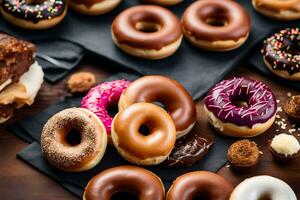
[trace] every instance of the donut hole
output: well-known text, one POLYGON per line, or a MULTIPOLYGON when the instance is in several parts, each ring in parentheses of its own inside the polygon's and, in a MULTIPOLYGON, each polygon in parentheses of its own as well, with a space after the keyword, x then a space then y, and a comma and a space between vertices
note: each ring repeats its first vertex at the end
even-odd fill
POLYGON ((70 131, 65 134, 65 142, 68 144, 66 145, 74 146, 79 145, 81 142, 81 133, 76 129, 71 129, 70 131))
POLYGON ((151 134, 151 130, 149 126, 144 124, 140 126, 138 132, 142 135, 147 136, 151 134))
POLYGON ((114 117, 118 112, 119 111, 118 108, 118 104, 117 103, 114 103, 110 104, 107 108, 107 113, 110 117, 114 118, 114 117))
POLYGON ((36 5, 44 3, 46 0, 26 0, 26 3, 32 5, 36 5))
POLYGON ((248 101, 248 99, 247 98, 239 97, 233 97, 231 100, 232 104, 238 107, 246 107, 244 108, 250 107, 248 101))
POLYGON ((289 40, 285 40, 284 43, 284 48, 287 54, 288 53, 294 55, 299 55, 300 53, 300 37, 298 41, 298 42, 293 41, 289 40))
POLYGON ((258 200, 272 200, 271 196, 268 194, 264 194, 260 197, 259 198, 258 200))
POLYGON ((220 27, 225 26, 227 26, 228 23, 227 20, 218 18, 213 18, 213 17, 211 18, 207 18, 205 21, 205 23, 209 24, 208 25, 220 27))
POLYGON ((158 23, 154 22, 151 22, 141 21, 136 23, 135 27, 138 31, 146 33, 151 33, 159 31, 161 28, 161 27, 158 23))
POLYGON ((113 194, 110 199, 112 200, 119 199, 134 200, 139 200, 139 198, 135 195, 128 192, 123 191, 119 191, 119 192, 113 194))
POLYGON ((192 199, 193 200, 203 200, 201 199, 206 200, 212 199, 211 198, 209 192, 204 192, 201 194, 195 195, 197 196, 192 199))

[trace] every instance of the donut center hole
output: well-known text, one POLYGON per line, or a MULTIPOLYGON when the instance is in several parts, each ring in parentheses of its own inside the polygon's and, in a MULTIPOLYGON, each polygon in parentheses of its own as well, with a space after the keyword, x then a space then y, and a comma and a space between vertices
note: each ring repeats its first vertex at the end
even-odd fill
POLYGON ((138 132, 142 135, 146 136, 150 135, 151 131, 151 130, 148 126, 143 124, 144 125, 140 126, 138 132))
POLYGON ((107 112, 109 116, 113 118, 118 112, 119 111, 118 108, 118 104, 114 103, 110 105, 107 107, 107 112))
POLYGON ((151 33, 159 31, 161 28, 161 27, 158 23, 154 22, 150 22, 140 21, 141 22, 137 22, 135 26, 138 31, 146 33, 151 33))
POLYGON ((272 199, 269 194, 265 194, 261 196, 258 200, 272 200, 272 199))
POLYGON ((118 200, 122 199, 131 200, 139 200, 139 198, 135 195, 128 192, 127 192, 122 191, 118 192, 112 195, 110 199, 113 200, 118 200))
POLYGON ((71 146, 75 146, 81 143, 81 133, 76 129, 71 129, 65 136, 65 140, 67 144, 71 146))
POLYGON ((199 194, 195 197, 191 200, 210 200, 211 198, 209 194, 209 192, 204 193, 206 194, 199 194))
POLYGON ((238 107, 247 107, 245 108, 249 107, 248 100, 248 99, 240 97, 235 97, 231 99, 232 104, 238 107))
POLYGON ((42 4, 42 3, 46 1, 47 0, 26 0, 26 3, 32 5, 42 4))
POLYGON ((205 21, 208 25, 220 27, 225 26, 228 24, 226 20, 225 19, 213 18, 209 18, 205 20, 205 21))
POLYGON ((295 42, 295 41, 293 42, 289 40, 287 40, 283 43, 285 43, 285 48, 286 52, 291 54, 294 55, 299 55, 300 53, 300 39, 299 37, 299 42, 295 42))

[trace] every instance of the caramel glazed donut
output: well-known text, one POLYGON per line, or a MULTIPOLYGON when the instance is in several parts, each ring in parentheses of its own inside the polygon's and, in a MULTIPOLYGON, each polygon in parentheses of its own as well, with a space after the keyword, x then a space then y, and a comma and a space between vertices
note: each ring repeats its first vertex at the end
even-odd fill
POLYGON ((176 137, 176 132, 174 124, 168 113, 160 107, 150 103, 136 103, 119 112, 114 118, 112 126, 111 137, 114 145, 119 153, 127 160, 135 164, 144 165, 155 165, 160 163, 167 159, 175 145, 176 137), (148 131, 145 133, 141 132, 143 127, 147 127, 148 131))
POLYGON ((160 178, 151 172, 145 169, 139 167, 133 166, 119 166, 117 167, 111 168, 101 172, 90 180, 87 185, 84 192, 83 200, 109 200, 114 194, 122 191, 130 193, 138 197, 138 199, 145 200, 164 200, 165 196, 165 192, 164 187, 160 178))
POLYGON ((293 20, 300 19, 300 0, 252 0, 253 7, 260 13, 268 17, 279 20, 293 20))
MULTIPOLYGON (((174 181, 167 194, 166 200, 190 200, 197 199, 218 200, 228 200, 232 191, 233 191, 233 186, 222 177, 216 174, 210 172, 204 171, 194 171, 196 172, 191 172, 183 175, 179 177, 174 181)), ((242 197, 238 200, 244 200, 242 197)))
POLYGON ((245 42, 248 37, 250 30, 250 18, 246 10, 235 1, 227 0, 200 0, 202 1, 197 1, 190 5, 186 10, 183 15, 182 20, 183 31, 187 39, 193 44, 198 47, 206 50, 217 51, 226 51, 238 48, 245 42))
POLYGON ((17 26, 28 29, 45 29, 50 28, 56 25, 61 22, 67 13, 67 9, 66 0, 47 0, 43 1, 31 0, 1 0, 1 12, 4 18, 11 23, 17 26))
POLYGON ((122 0, 69 0, 69 2, 68 3, 71 9, 79 13, 87 15, 99 15, 104 14, 109 12, 119 5, 122 0))
POLYGON ((185 0, 143 0, 143 2, 154 4, 165 6, 169 6, 178 4, 184 1, 185 0))
POLYGON ((264 45, 262 51, 263 56, 265 64, 271 72, 280 77, 291 80, 300 80, 300 32, 299 28, 289 28, 282 30, 278 33, 276 33, 264 41, 264 45))
POLYGON ((152 5, 141 5, 132 7, 124 11, 119 15, 117 16, 112 25, 112 37, 115 44, 124 51, 132 55, 143 58, 150 59, 159 59, 167 57, 174 53, 180 46, 182 38, 182 33, 180 23, 177 17, 171 12, 163 7, 152 5))
POLYGON ((72 108, 61 111, 50 118, 43 128, 41 136, 41 143, 42 153, 46 160, 55 167, 68 172, 76 172, 89 170, 98 164, 102 158, 106 149, 107 143, 107 134, 103 124, 94 113, 86 109, 80 108, 72 108))
POLYGON ((161 103, 165 108, 173 120, 176 128, 177 135, 177 139, 187 134, 193 127, 196 121, 197 116, 194 102, 191 96, 185 88, 178 82, 167 77, 156 75, 150 76, 145 76, 133 82, 125 91, 121 96, 118 107, 119 107, 119 110, 123 110, 129 106, 135 103, 140 102, 146 102, 150 103, 157 102, 161 103))
POLYGON ((240 78, 234 78, 230 80, 224 80, 214 87, 205 98, 204 106, 206 114, 210 123, 221 133, 228 136, 237 137, 252 137, 261 134, 271 127, 275 120, 275 116, 277 111, 277 104, 275 96, 268 87, 261 82, 242 77, 240 78))

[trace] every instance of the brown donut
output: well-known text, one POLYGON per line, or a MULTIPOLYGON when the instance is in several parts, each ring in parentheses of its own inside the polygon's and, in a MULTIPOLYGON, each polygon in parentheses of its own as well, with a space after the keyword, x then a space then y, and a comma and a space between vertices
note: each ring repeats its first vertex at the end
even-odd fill
POLYGON ((177 17, 171 12, 163 7, 151 5, 141 5, 132 7, 124 11, 113 21, 112 28, 112 33, 113 39, 116 45, 129 54, 140 57, 150 59, 160 59, 171 55, 178 49, 181 43, 182 33, 180 23, 177 17))
POLYGON ((176 132, 174 124, 171 118, 165 110, 153 104, 147 103, 136 103, 119 112, 115 117, 113 121, 111 135, 113 143, 117 150, 124 158, 133 163, 143 165, 154 165, 163 162, 171 152, 175 144, 176 138, 176 132), (149 129, 147 135, 142 135, 141 129, 144 125, 149 129))
POLYGON ((103 171, 91 179, 87 185, 83 196, 83 200, 110 200, 112 195, 119 192, 127 192, 137 196, 140 200, 164 200, 165 196, 165 191, 162 183, 159 177, 147 170, 139 167, 131 166, 120 166, 112 168, 103 171))
POLYGON ((72 108, 61 111, 50 118, 43 128, 41 136, 41 147, 42 153, 46 160, 55 167, 65 171, 74 172, 89 170, 98 164, 102 158, 106 149, 107 143, 107 134, 103 124, 94 113, 86 109, 80 108, 72 108), (73 133, 76 137, 76 133, 80 133, 79 140, 73 143, 68 140, 72 135, 73 133), (72 131, 76 130, 76 132, 72 131))
POLYGON ((176 128, 177 134, 177 139, 187 134, 191 130, 195 123, 197 118, 195 105, 191 96, 185 88, 180 84, 176 81, 167 77, 155 75, 150 76, 145 76, 133 82, 126 90, 122 95, 119 102, 119 110, 122 110, 131 105, 138 102, 159 102, 163 104, 173 120, 176 128))
POLYGON ((190 42, 198 47, 209 50, 216 51, 225 51, 237 48, 243 44, 246 40, 249 34, 250 28, 250 18, 245 9, 236 2, 228 0, 203 0, 195 2, 188 7, 184 13, 182 19, 183 31, 185 35, 190 42))
POLYGON ((194 171, 196 172, 191 172, 183 175, 177 178, 173 183, 167 194, 166 200, 191 200, 197 198, 201 199, 214 200, 225 200, 229 199, 230 195, 233 190, 233 186, 222 177, 216 174, 210 172, 204 171, 194 171))
POLYGON ((73 11, 86 15, 99 15, 104 14, 109 12, 119 5, 120 4, 122 0, 69 0, 68 3, 68 4, 73 11))
POLYGON ((300 0, 283 0, 285 1, 279 0, 252 0, 252 4, 255 9, 260 13, 264 15, 273 19, 282 20, 293 20, 300 19, 300 0))

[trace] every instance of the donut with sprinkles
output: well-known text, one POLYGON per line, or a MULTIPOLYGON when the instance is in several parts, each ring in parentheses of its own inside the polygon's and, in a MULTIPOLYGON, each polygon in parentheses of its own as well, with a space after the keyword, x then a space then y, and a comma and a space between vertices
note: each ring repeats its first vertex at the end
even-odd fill
POLYGON ((264 62, 265 64, 271 72, 280 77, 291 80, 300 80, 300 28, 288 28, 274 34, 270 37, 265 40, 264 43, 263 48, 261 52, 263 55, 264 62))
POLYGON ((204 108, 209 121, 215 129, 224 135, 243 138, 256 136, 261 134, 271 127, 275 120, 277 108, 276 98, 270 89, 266 85, 261 82, 242 77, 238 78, 234 78, 230 80, 224 80, 216 85, 207 95, 204 100, 204 108))
POLYGON ((1 12, 4 18, 9 22, 16 26, 27 29, 45 29, 50 28, 58 24, 62 21, 65 16, 67 12, 67 0, 1 0, 1 12))

